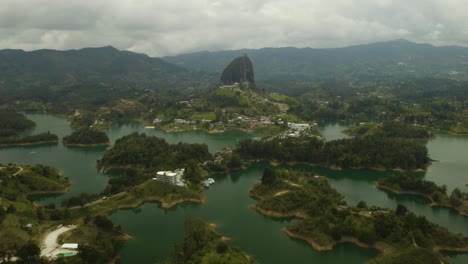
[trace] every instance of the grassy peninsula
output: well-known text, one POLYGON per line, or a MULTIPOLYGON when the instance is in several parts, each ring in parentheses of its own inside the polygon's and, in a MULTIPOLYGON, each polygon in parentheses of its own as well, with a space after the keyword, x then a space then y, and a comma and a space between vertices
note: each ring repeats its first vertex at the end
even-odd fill
MULTIPOLYGON (((396 210, 377 208, 368 208, 364 202, 359 203, 357 207, 348 206, 342 200, 342 196, 330 186, 325 178, 307 173, 284 170, 274 170, 266 168, 261 180, 251 191, 250 195, 256 198, 259 202, 252 207, 263 214, 279 217, 297 217, 302 220, 285 228, 285 233, 292 237, 305 240, 316 250, 332 250, 336 244, 347 242, 353 243, 361 247, 379 249, 385 258, 397 258, 403 254, 409 254, 405 250, 419 248, 426 249, 416 252, 430 258, 436 257, 439 262, 444 260, 443 256, 438 253, 440 249, 468 251, 468 239, 460 234, 452 234, 445 229, 430 222, 423 216, 417 216, 409 211, 403 206, 399 205, 396 210)), ((416 263, 426 263, 420 261, 416 263)))
POLYGON ((462 215, 468 216, 468 193, 462 192, 459 188, 455 188, 449 196, 447 193, 447 185, 438 186, 433 182, 413 177, 408 176, 404 174, 400 174, 381 179, 377 183, 377 187, 399 194, 408 194, 417 195, 425 197, 431 201, 431 206, 440 206, 452 208, 462 215))

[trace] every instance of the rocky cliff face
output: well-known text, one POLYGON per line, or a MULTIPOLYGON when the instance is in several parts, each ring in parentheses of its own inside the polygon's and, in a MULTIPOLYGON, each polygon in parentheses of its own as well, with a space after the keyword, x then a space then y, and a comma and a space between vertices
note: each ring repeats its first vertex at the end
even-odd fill
POLYGON ((238 83, 241 87, 248 88, 252 88, 254 85, 254 72, 253 65, 250 59, 246 54, 242 56, 237 58, 232 61, 224 70, 221 76, 220 81, 221 85, 232 85, 238 83))

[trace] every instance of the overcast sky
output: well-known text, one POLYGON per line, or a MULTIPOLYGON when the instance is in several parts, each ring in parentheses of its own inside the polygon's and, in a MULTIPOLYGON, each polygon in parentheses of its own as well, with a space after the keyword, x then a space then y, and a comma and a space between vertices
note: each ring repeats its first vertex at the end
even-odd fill
POLYGON ((417 42, 425 42, 437 45, 453 45, 468 46, 468 0, 218 0, 16 0, 0 0, 0 49, 9 48, 32 50, 44 48, 59 49, 72 49, 111 45, 119 49, 129 50, 156 56, 171 55, 193 51, 250 48, 295 46, 296 47, 337 47, 403 38, 417 42))

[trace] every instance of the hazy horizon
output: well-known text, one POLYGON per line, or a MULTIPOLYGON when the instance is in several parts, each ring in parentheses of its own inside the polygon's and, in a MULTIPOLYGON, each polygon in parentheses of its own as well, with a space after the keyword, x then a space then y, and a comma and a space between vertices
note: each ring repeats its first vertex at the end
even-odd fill
POLYGON ((21 49, 25 50, 50 49, 65 50, 112 45, 118 49, 144 53, 154 57, 158 57, 202 51, 235 50, 243 48, 254 49, 266 47, 292 47, 331 48, 402 39, 406 39, 419 43, 428 43, 438 46, 447 45, 468 46, 468 20, 464 1, 458 0, 443 1, 439 0, 426 1, 422 0, 407 1, 399 0, 360 0, 356 1, 334 0, 329 1, 309 0, 296 0, 287 2, 276 0, 246 0, 140 1, 121 0, 85 1, 74 2, 59 0, 44 1, 32 0, 5 0, 0 11, 0 49, 21 49))

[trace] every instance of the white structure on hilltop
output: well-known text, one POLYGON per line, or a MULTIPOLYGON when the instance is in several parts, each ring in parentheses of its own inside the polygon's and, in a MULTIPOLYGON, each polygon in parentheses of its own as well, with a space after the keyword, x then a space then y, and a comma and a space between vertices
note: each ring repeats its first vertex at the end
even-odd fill
POLYGON ((180 186, 184 186, 183 180, 182 178, 184 174, 185 170, 186 169, 177 169, 173 171, 158 171, 155 178, 152 179, 155 180, 162 182, 180 186))

